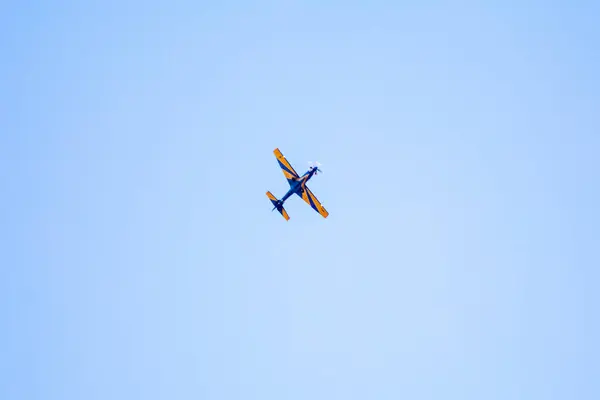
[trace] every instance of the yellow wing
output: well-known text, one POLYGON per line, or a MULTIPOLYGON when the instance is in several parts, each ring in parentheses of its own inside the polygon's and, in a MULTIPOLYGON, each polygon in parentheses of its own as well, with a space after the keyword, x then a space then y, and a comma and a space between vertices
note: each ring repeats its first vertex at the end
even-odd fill
POLYGON ((277 147, 274 151, 276 157, 284 175, 290 185, 291 185, 296 181, 299 176, 296 172, 291 165, 283 155, 277 147))
POLYGON ((324 208, 317 198, 307 186, 304 186, 302 193, 298 195, 316 211, 320 214, 325 218, 329 215, 328 211, 324 208))

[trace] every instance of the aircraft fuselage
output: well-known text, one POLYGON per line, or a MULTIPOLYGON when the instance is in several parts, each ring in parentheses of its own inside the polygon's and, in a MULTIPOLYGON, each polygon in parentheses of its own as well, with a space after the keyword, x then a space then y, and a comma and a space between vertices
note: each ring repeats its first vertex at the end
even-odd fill
POLYGON ((308 182, 317 170, 315 168, 308 171, 302 176, 295 181, 295 182, 290 184, 290 188, 288 192, 283 196, 281 200, 281 205, 291 196, 296 193, 301 196, 304 189, 303 190, 304 185, 308 182))

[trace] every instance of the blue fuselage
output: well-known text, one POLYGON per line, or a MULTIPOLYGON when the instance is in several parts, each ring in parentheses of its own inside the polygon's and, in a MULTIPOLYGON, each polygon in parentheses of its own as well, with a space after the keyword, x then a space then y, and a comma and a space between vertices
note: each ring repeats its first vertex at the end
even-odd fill
POLYGON ((308 171, 301 177, 294 181, 289 181, 290 185, 289 191, 285 194, 281 200, 281 205, 291 196, 296 193, 301 196, 304 189, 303 189, 305 185, 311 178, 318 169, 314 168, 308 171))

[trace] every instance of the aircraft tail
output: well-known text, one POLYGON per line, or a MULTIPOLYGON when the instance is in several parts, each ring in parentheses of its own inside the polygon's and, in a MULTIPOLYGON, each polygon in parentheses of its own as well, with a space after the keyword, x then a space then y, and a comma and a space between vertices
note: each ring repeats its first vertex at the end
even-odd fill
POLYGON ((289 220, 289 216, 283 206, 282 202, 275 197, 270 191, 267 191, 266 194, 274 206, 273 210, 277 209, 282 216, 287 220, 289 220))

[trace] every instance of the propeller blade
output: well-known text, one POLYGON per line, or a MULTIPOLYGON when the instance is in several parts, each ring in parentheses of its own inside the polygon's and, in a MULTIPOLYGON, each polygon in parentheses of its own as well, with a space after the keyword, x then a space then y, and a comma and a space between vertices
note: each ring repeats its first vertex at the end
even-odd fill
POLYGON ((313 162, 309 161, 308 163, 311 169, 316 169, 318 172, 322 173, 322 170, 319 168, 322 164, 317 161, 313 162))

